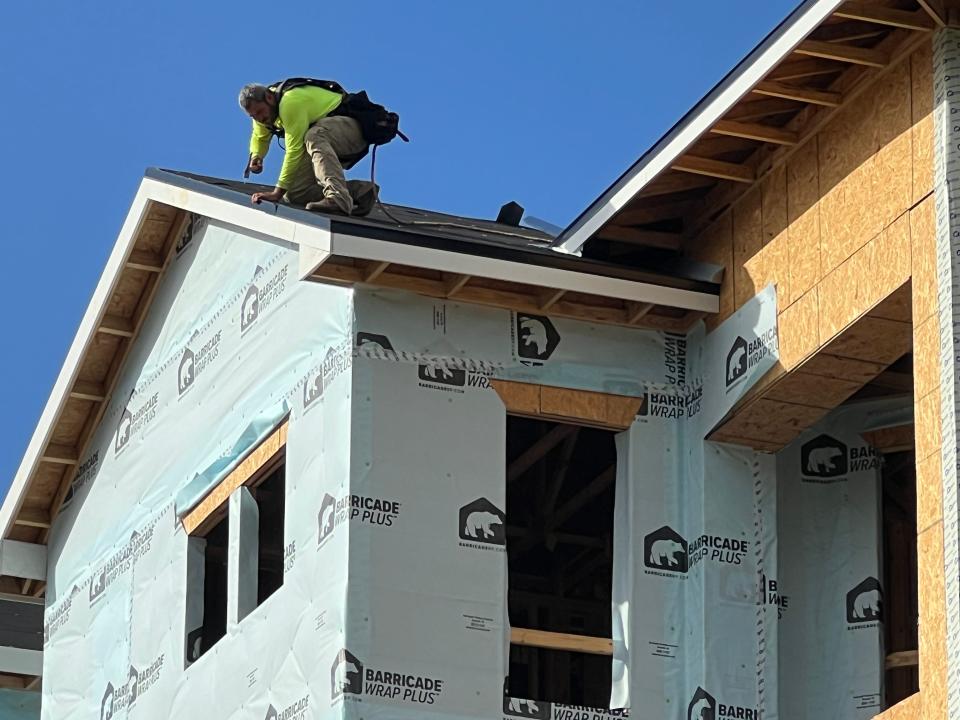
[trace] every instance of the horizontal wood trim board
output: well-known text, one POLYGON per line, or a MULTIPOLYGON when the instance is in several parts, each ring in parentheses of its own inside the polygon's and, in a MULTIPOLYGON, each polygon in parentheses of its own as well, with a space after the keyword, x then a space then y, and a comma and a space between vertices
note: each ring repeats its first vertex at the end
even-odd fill
POLYGON ((273 434, 268 437, 258 446, 201 501, 183 520, 184 527, 188 534, 193 534, 209 518, 225 504, 234 490, 250 482, 258 472, 270 464, 273 460, 284 448, 286 444, 288 428, 288 421, 284 421, 273 434))
POLYGON ((613 639, 520 628, 511 628, 511 644, 525 646, 609 656, 613 654, 613 639))
POLYGON ((887 670, 904 667, 915 667, 919 665, 919 654, 917 650, 911 650, 909 651, 901 651, 888 654, 885 660, 885 667, 887 670))

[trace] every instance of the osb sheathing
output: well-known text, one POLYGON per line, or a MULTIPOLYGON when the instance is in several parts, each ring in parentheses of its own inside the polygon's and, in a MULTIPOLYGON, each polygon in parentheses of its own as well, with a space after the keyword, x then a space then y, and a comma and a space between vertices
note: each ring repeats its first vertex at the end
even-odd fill
POLYGON ((896 65, 776 168, 687 245, 690 256, 726 266, 720 312, 707 323, 713 328, 770 283, 776 285, 781 358, 779 367, 765 378, 749 404, 723 424, 716 439, 757 438, 749 443, 758 449, 776 449, 883 370, 913 344, 918 529, 920 693, 879 716, 886 720, 946 717, 946 666, 942 507, 940 466, 939 343, 933 187, 934 157, 932 48, 927 45, 896 65))

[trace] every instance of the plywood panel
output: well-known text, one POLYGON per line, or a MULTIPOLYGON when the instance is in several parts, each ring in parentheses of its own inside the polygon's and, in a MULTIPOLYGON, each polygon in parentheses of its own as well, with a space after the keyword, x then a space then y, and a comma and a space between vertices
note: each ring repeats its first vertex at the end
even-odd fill
POLYGON ((918 720, 920 717, 922 702, 921 693, 916 693, 911 696, 878 715, 874 716, 874 720, 918 720))
POLYGON ((131 318, 139 303, 148 280, 153 274, 146 271, 125 268, 119 279, 117 286, 108 303, 106 314, 126 318, 131 318))
POLYGON ((860 319, 829 344, 826 349, 829 354, 889 365, 909 351, 912 346, 912 329, 910 324, 866 316, 860 319))
POLYGON ((628 427, 640 406, 641 400, 598 393, 565 389, 546 386, 540 386, 540 414, 544 416, 567 419, 585 423, 624 428, 628 427))
POLYGON ((912 288, 910 282, 906 282, 869 311, 868 315, 902 322, 912 322, 912 288))
POLYGON ((780 355, 780 362, 786 370, 791 370, 816 351, 820 346, 819 331, 819 312, 818 289, 814 287, 782 312, 778 318, 778 328, 780 355))
MULTIPOLYGON (((905 211, 893 223, 886 227, 879 237, 872 243, 874 247, 870 257, 870 266, 867 271, 867 278, 869 290, 865 299, 868 306, 876 305, 895 292, 911 279, 911 241, 909 215, 905 211)), ((902 319, 909 321, 910 317, 902 319)))
POLYGON ((910 212, 912 255, 913 318, 915 323, 920 323, 935 314, 937 309, 936 245, 935 222, 935 209, 933 197, 929 196, 910 212))
POLYGON ((118 349, 124 339, 119 336, 97 333, 92 340, 79 371, 78 378, 83 381, 102 384, 107 377, 118 349))
POLYGON ((817 139, 813 138, 790 158, 787 165, 787 197, 790 277, 789 302, 794 302, 818 282, 821 275, 821 260, 820 253, 821 235, 818 178, 817 139))
POLYGON ((918 562, 919 654, 920 663, 919 675, 923 704, 923 718, 944 718, 946 705, 946 635, 944 619, 946 615, 943 539, 943 523, 939 522, 918 535, 917 542, 918 562))
POLYGON ((733 249, 735 304, 738 308, 758 293, 765 286, 758 283, 764 281, 765 272, 759 272, 755 278, 754 273, 759 269, 756 265, 750 266, 749 261, 760 253, 763 247, 763 237, 761 192, 759 188, 753 188, 735 207, 733 217, 733 249))
POLYGON ((163 250, 172 226, 173 218, 165 216, 174 214, 171 207, 170 211, 152 212, 143 223, 136 239, 136 246, 138 250, 144 250, 159 255, 163 250))
POLYGON ((912 202, 916 203, 933 190, 934 159, 933 114, 933 70, 932 45, 925 45, 911 55, 912 145, 913 149, 912 202))
POLYGON ((748 270, 756 285, 762 288, 772 283, 776 286, 777 298, 777 307, 782 308, 789 306, 789 239, 787 231, 787 210, 786 165, 779 165, 761 182, 763 247, 762 252, 750 260, 751 266, 748 270))
POLYGON ((819 352, 803 364, 802 368, 804 372, 830 378, 844 379, 861 385, 865 384, 882 372, 886 366, 877 362, 867 361, 851 358, 835 356, 827 352, 819 352))
POLYGON ((861 384, 853 381, 811 374, 799 371, 795 371, 774 385, 765 395, 768 399, 777 401, 808 405, 827 409, 831 409, 839 405, 861 388, 861 384))
POLYGON ((898 64, 879 81, 875 92, 867 93, 875 98, 874 124, 876 154, 869 165, 870 171, 870 185, 869 189, 872 205, 871 213, 876 214, 882 227, 886 227, 912 206, 912 179, 913 165, 911 99, 911 65, 908 58, 898 64))
POLYGON ((722 437, 739 438, 745 444, 751 445, 750 440, 755 440, 773 444, 781 447, 794 439, 799 432, 813 424, 827 413, 826 409, 759 398, 741 411, 724 424, 722 437), (776 422, 772 422, 770 418, 776 418, 776 422))
POLYGON ((59 488, 64 475, 69 470, 73 471, 68 466, 48 463, 40 463, 30 482, 27 497, 24 503, 24 507, 33 507, 46 511, 50 505, 59 488))
POLYGON ((942 520, 943 504, 943 497, 941 471, 941 460, 940 453, 935 452, 916 464, 917 520, 917 529, 921 532, 942 520))
POLYGON ((51 438, 51 442, 58 444, 76 447, 80 439, 80 435, 86 424, 91 413, 96 410, 97 404, 93 402, 74 398, 69 398, 54 428, 51 438))
POLYGON ((933 392, 921 398, 914 399, 914 412, 916 432, 916 457, 918 462, 925 459, 935 452, 939 452, 941 440, 940 413, 940 392, 933 392))
POLYGON ((914 375, 914 392, 917 397, 924 397, 928 394, 939 389, 939 327, 938 318, 934 316, 929 318, 920 324, 914 326, 913 377, 914 375))
POLYGON ((507 412, 528 415, 535 415, 540 413, 540 386, 535 384, 522 383, 499 380, 491 380, 490 383, 503 402, 507 412))

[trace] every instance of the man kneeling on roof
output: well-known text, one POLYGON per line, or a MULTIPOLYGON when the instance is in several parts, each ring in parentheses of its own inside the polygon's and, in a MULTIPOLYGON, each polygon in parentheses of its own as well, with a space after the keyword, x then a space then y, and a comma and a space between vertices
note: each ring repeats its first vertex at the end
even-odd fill
POLYGON ((282 135, 285 140, 285 154, 281 171, 274 191, 253 193, 251 200, 255 204, 265 201, 305 205, 307 209, 351 215, 366 215, 376 202, 378 187, 370 182, 344 179, 344 168, 350 168, 367 154, 368 145, 357 119, 336 113, 345 95, 323 87, 301 85, 285 90, 282 83, 271 86, 249 84, 243 87, 239 96, 239 105, 253 119, 248 170, 258 175, 263 169, 263 160, 268 152, 272 135, 282 135))

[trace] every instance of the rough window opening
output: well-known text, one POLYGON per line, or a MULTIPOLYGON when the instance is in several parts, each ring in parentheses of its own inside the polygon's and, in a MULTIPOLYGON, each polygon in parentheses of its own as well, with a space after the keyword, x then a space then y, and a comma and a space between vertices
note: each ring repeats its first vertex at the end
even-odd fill
POLYGON ((186 665, 195 662, 208 651, 226 634, 227 620, 229 518, 226 511, 206 532, 190 537, 188 551, 186 665))
POLYGON ((610 656, 613 522, 616 461, 615 431, 535 419, 507 416, 507 504, 508 604, 512 636, 507 694, 512 698, 603 708, 610 706, 612 660, 610 656))
POLYGON ((258 508, 259 516, 258 542, 257 607, 261 604, 283 585, 284 568, 285 464, 280 464, 251 489, 258 508))

